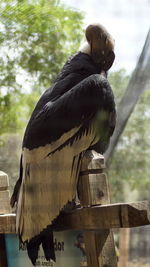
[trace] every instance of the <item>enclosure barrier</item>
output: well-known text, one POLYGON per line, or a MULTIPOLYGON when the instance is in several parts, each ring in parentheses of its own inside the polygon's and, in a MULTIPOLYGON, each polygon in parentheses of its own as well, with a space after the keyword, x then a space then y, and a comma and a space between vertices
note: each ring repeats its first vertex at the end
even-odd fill
MULTIPOLYGON (((78 187, 78 192, 80 200, 80 206, 67 214, 64 214, 59 220, 58 225, 56 222, 55 229, 57 231, 72 230, 82 230, 83 232, 87 262, 79 266, 98 267, 117 267, 117 259, 113 235, 112 228, 130 228, 150 224, 150 213, 149 211, 150 203, 147 201, 132 203, 120 203, 110 204, 110 197, 108 180, 106 174, 103 172, 105 167, 104 157, 94 151, 87 151, 83 157, 78 187)), ((5 244, 5 234, 15 234, 15 214, 11 214, 11 209, 9 205, 8 175, 3 172, 0 172, 0 267, 7 267, 7 260, 5 244)), ((125 258, 120 256, 119 267, 125 266, 125 258)))

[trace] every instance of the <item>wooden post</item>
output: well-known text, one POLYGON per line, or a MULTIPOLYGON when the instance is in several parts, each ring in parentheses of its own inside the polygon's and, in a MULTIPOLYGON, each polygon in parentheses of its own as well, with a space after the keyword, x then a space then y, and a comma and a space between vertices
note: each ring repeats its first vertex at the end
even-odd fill
MULTIPOLYGON (((94 151, 87 151, 84 156, 81 167, 81 171, 78 188, 79 196, 81 203, 83 207, 110 203, 110 199, 109 188, 107 177, 103 172, 105 166, 104 161, 104 157, 94 151)), ((88 267, 117 267, 117 259, 115 251, 115 246, 113 238, 112 230, 108 229, 104 229, 96 232, 89 231, 89 232, 84 231, 84 238, 87 257, 88 267)))
MULTIPOLYGON (((8 180, 8 175, 5 173, 1 171, 0 172, 0 214, 10 213, 10 206, 9 201, 10 199, 9 194, 9 190, 7 190, 9 185, 8 180)), ((7 267, 7 260, 5 244, 5 236, 4 234, 0 234, 0 267, 7 267)))
POLYGON ((10 194, 8 188, 9 184, 8 179, 8 175, 5 173, 1 171, 0 172, 0 214, 6 214, 11 212, 10 205, 9 200, 10 202, 10 194))
POLYGON ((130 233, 130 229, 128 228, 122 228, 124 229, 120 229, 119 244, 119 260, 118 267, 128 267, 129 253, 129 247, 130 233))

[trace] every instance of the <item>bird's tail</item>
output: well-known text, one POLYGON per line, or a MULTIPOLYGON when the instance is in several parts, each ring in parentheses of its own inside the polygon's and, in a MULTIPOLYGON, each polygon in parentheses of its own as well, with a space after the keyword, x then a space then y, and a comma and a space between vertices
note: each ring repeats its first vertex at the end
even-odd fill
POLYGON ((50 261, 51 258, 54 261, 56 261, 55 253, 54 249, 53 234, 52 230, 47 229, 45 230, 37 236, 33 237, 27 244, 27 249, 28 255, 33 265, 36 265, 36 261, 38 257, 38 253, 40 245, 42 244, 42 245, 44 252, 45 257, 47 261, 50 261))

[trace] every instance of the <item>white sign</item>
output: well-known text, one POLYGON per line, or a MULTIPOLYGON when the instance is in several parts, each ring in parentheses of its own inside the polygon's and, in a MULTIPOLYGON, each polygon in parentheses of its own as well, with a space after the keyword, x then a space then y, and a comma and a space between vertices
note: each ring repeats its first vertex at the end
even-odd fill
MULTIPOLYGON (((74 231, 65 231, 63 232, 55 232, 54 235, 54 242, 56 257, 56 263, 52 261, 49 262, 45 260, 44 254, 42 248, 40 248, 39 255, 39 256, 36 262, 36 266, 39 267, 47 266, 48 267, 85 267, 87 266, 85 253, 85 249, 82 232, 74 231)), ((33 267, 33 266, 28 257, 27 253, 26 248, 22 246, 19 249, 19 242, 18 237, 14 234, 8 234, 10 235, 5 235, 6 245, 8 263, 8 267, 33 267)))

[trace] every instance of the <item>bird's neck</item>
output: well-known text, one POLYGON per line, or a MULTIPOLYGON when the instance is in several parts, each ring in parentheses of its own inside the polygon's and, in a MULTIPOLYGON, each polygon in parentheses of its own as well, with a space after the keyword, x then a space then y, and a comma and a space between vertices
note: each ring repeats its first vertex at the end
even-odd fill
POLYGON ((82 44, 79 50, 81 52, 86 54, 91 55, 91 50, 90 46, 88 42, 86 42, 82 44))

